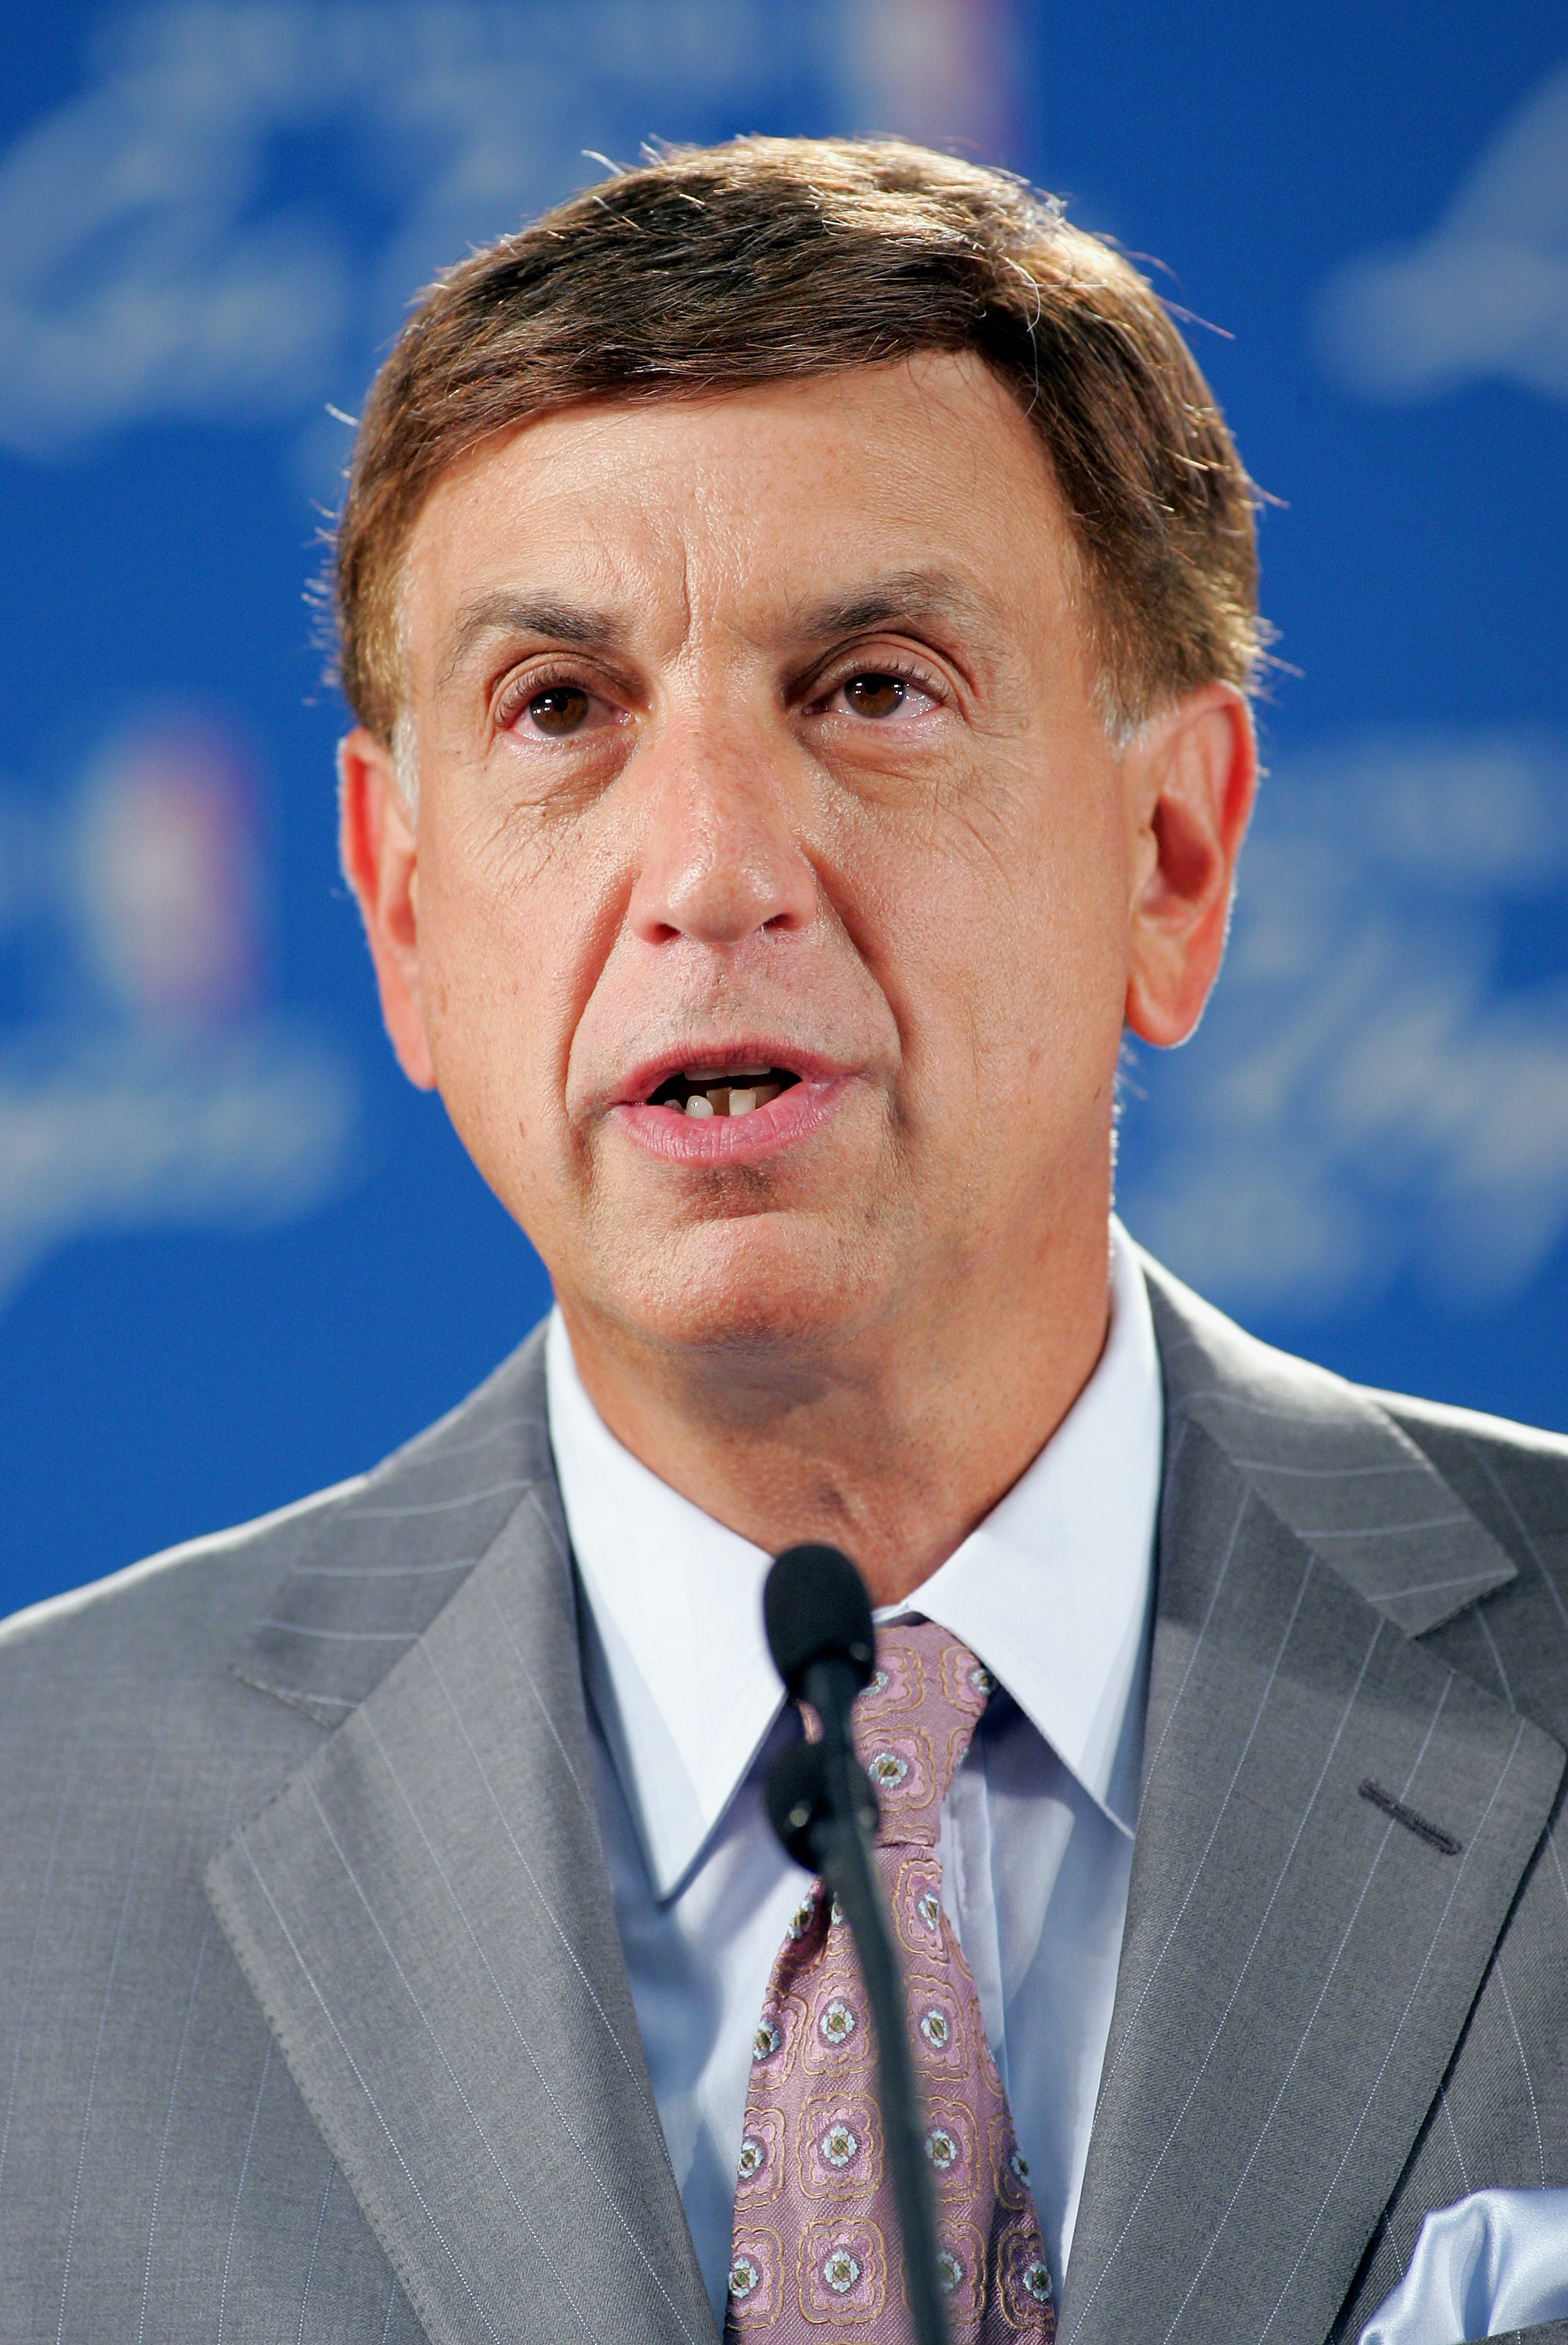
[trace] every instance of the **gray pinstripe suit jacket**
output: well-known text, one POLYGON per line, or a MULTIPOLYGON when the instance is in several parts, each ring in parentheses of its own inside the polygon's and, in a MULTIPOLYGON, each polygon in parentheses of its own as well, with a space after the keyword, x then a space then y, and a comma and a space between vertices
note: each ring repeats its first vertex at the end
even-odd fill
MULTIPOLYGON (((154 2340, 401 2345, 713 2345, 713 2328, 645 2076, 590 1794, 574 1583, 545 1425, 537 1335, 456 1413, 365 1478, 20 1618, 0 1635, 0 2338, 5 2345, 154 2345, 154 2340)), ((1364 1392, 1261 1347, 1149 1265, 1169 1408, 1145 1777, 1111 2045, 1060 2321, 1064 2345, 1317 2345, 1351 2336, 1401 2272, 1424 2211, 1481 2187, 1568 2184, 1568 1883, 1555 1822, 1568 1730, 1568 1441, 1364 1392)))

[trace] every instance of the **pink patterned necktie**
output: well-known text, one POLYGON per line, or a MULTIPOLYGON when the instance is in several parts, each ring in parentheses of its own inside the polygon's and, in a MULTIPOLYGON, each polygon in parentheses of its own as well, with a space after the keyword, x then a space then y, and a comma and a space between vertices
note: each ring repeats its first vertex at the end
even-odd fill
MULTIPOLYGON (((953 2345, 1052 2344, 1055 2325, 1048 2269, 1003 2085, 987 2044, 973 1979, 942 1908, 937 1841, 942 1802, 994 1685, 974 1655, 938 1624, 920 1619, 879 1631, 876 1673, 854 1709, 855 1750, 878 1786, 883 1817, 875 1853, 906 1969, 912 2050, 925 2107, 925 2141, 937 2201, 940 2271, 953 2345)), ((886 2174, 870 2026, 850 1932, 817 1882, 798 1911, 773 1966, 756 2036, 738 2169, 725 2338, 729 2345, 908 2345, 912 2335, 890 2177, 886 2174)))

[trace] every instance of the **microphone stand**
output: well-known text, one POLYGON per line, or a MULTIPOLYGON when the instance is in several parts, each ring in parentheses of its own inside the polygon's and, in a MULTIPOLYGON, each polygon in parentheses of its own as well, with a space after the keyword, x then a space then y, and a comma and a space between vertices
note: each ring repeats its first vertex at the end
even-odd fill
MULTIPOLYGON (((933 2194, 924 2144, 924 2123, 909 2038, 907 1996, 887 1904, 871 1860, 879 1813, 876 1792, 855 1755, 850 1721, 851 1703, 869 1676, 869 1668, 830 1650, 812 1657, 788 1672, 822 1722, 821 1741, 791 1746, 772 1763, 766 1788, 770 1819, 789 1853, 821 1878, 830 1894, 837 1898, 854 1938, 877 2050, 878 2093, 904 2260, 915 2345, 949 2345, 947 2318, 939 2281, 933 2194)), ((870 1609, 861 1589, 868 1647, 870 1651, 870 1609)), ((781 1563, 802 1551, 788 1550, 781 1563)))

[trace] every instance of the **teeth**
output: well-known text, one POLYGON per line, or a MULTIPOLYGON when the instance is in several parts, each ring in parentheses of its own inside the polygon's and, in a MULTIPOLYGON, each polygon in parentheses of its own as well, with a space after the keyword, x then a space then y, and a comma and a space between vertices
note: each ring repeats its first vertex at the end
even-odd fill
POLYGON ((785 1087, 778 1083, 757 1083, 744 1087, 727 1082, 704 1091, 693 1091, 685 1103, 684 1113, 688 1117, 704 1119, 718 1115, 742 1115, 751 1112, 779 1096, 785 1087))
POLYGON ((711 1069, 687 1069, 682 1071, 685 1081, 703 1086, 745 1080, 759 1081, 770 1071, 766 1068, 715 1068, 711 1069))

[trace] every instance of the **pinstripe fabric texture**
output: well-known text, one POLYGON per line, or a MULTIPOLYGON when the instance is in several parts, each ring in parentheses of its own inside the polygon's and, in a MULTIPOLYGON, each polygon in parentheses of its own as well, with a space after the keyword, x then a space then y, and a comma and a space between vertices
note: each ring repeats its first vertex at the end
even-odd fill
MULTIPOLYGON (((0 2336, 10 2345, 217 2340, 715 2345, 640 2056, 590 1800, 573 1582, 544 1424, 537 1337, 460 1410, 369 1477, 261 1525, 185 1549, 0 1630, 0 2336)), ((1256 1345, 1148 1265, 1167 1388, 1167 1450, 1145 1786, 1116 2013, 1059 2330, 1064 2345, 1324 2345, 1353 2335, 1401 2273, 1425 2210, 1475 2188, 1568 2184, 1568 1857, 1553 1812, 1568 1736, 1568 1443, 1353 1389, 1256 1345)))
POLYGON ((242 1828, 208 1875, 216 1909, 327 2137, 433 2340, 711 2341, 713 2325, 648 2085, 596 1831, 572 1583, 563 1528, 532 1504, 521 1508, 428 1629, 262 1815, 242 1828))
MULTIPOLYGON (((1379 1412, 1350 1391, 1253 1345, 1150 1268, 1150 1284, 1167 1386, 1167 1448, 1143 1794, 1118 1991, 1077 2230, 1058 2320, 1062 2345, 1111 2345, 1114 2339, 1321 2340, 1330 2330, 1441 2077, 1553 1801, 1563 1762, 1559 1745, 1429 1655, 1389 1615, 1352 1586, 1338 1555, 1345 1499, 1334 1484, 1367 1484, 1379 1412), (1313 1467, 1312 1517, 1293 1529, 1260 1483, 1259 1461, 1313 1467), (1462 1844, 1459 1856, 1442 1855, 1359 1794, 1370 1780, 1462 1844), (1223 1440, 1204 1421, 1220 1395, 1223 1440)), ((1441 1518, 1458 1509, 1420 1450, 1390 1426, 1384 1455, 1441 1518)), ((1479 1523, 1469 1552, 1445 1551, 1441 1575, 1497 1581, 1512 1568, 1479 1523)), ((1358 1542, 1358 1575, 1376 1568, 1371 1537, 1358 1542)))
MULTIPOLYGON (((1349 2338, 1404 2271, 1425 2211, 1482 2187, 1556 2188, 1568 2184, 1568 1823, 1560 1794, 1410 2159, 1374 2234, 1362 2275, 1335 2336, 1349 2338)), ((1568 1488, 1563 1440, 1490 1420, 1465 1418, 1408 1401, 1387 1399, 1385 1405, 1518 1567, 1510 1585, 1423 1640, 1435 1656, 1485 1688, 1506 1708, 1568 1742, 1568 1488)), ((1526 2332, 1531 2339, 1568 2340, 1568 2322, 1526 2332)))
POLYGON ((238 1532, 186 1548, 0 1627, 0 2339, 15 2345, 416 2345, 424 2334, 297 2086, 203 1893, 202 1865, 322 1744, 372 1643, 379 1674, 452 1590, 446 1558, 493 1538, 498 1503, 472 1495, 494 1480, 522 1484, 546 1461, 534 1355, 525 1348, 459 1413, 369 1477, 238 1532), (254 1628, 288 1605, 304 1629, 342 1630, 316 1639, 254 1628), (241 1681, 235 1662, 272 1690, 241 1681))

